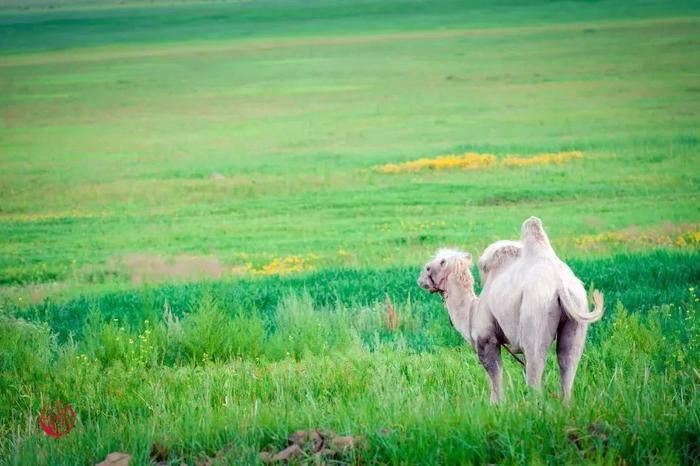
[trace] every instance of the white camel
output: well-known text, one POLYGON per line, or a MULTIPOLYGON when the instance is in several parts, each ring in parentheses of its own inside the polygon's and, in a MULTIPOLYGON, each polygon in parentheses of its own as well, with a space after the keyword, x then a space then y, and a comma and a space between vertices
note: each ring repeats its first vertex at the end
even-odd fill
POLYGON ((596 290, 593 294, 594 312, 588 312, 588 303, 584 286, 566 264, 557 257, 538 218, 532 217, 523 223, 521 242, 500 241, 489 246, 478 262, 484 285, 480 298, 474 293, 474 280, 471 271, 471 254, 451 249, 442 249, 423 269, 418 280, 420 286, 432 292, 441 293, 452 324, 474 348, 489 376, 492 403, 502 401, 501 380, 502 376, 501 345, 513 353, 524 353, 527 383, 539 392, 547 353, 556 336, 560 372, 560 394, 565 403, 570 401, 573 383, 584 345, 588 324, 599 320, 603 313, 603 294, 596 290))

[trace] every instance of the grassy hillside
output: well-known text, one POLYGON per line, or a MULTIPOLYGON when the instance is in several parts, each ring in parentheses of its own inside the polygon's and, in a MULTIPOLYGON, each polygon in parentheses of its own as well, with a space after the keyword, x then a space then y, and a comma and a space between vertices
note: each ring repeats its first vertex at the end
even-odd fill
POLYGON ((122 44, 160 43, 187 40, 256 39, 262 37, 297 36, 325 36, 329 34, 424 30, 534 25, 591 20, 606 20, 674 17, 697 13, 697 6, 691 1, 661 2, 636 0, 623 2, 555 1, 532 0, 521 2, 515 7, 509 2, 476 0, 460 1, 390 0, 379 2, 367 0, 345 1, 259 0, 255 2, 203 0, 158 0, 146 2, 131 0, 3 0, 0 5, 2 32, 2 49, 14 52, 122 44))
POLYGON ((0 464, 95 464, 111 451, 129 451, 135 464, 150 464, 152 445, 161 445, 170 463, 251 464, 262 450, 281 449, 289 432, 313 427, 363 437, 362 448, 336 456, 336 463, 448 464, 679 464, 700 463, 698 387, 698 306, 700 226, 700 8, 696 2, 619 1, 435 2, 421 1, 163 1, 0 0, 0 464), (556 360, 549 361, 542 398, 527 391, 518 365, 506 362, 506 405, 488 406, 486 378, 475 356, 449 324, 439 298, 420 291, 415 282, 420 265, 440 246, 455 245, 477 254, 494 239, 518 238, 521 221, 532 214, 542 218, 555 247, 587 285, 606 293, 607 317, 593 327, 576 383, 574 406, 567 410, 557 400, 556 360), (55 398, 71 402, 79 418, 75 430, 56 442, 37 427, 40 408, 55 398), (388 324, 386 295, 397 309, 398 327, 388 324))
POLYGON ((150 10, 100 9, 2 16, 5 52, 1 62, 0 195, 0 274, 4 285, 67 283, 62 289, 115 277, 128 284, 136 273, 123 263, 131 256, 204 256, 219 263, 222 274, 235 274, 299 256, 305 269, 333 266, 413 265, 439 244, 452 243, 476 250, 496 238, 516 237, 521 219, 530 214, 541 215, 565 256, 629 251, 654 246, 676 247, 678 236, 697 231, 698 121, 700 94, 693 84, 700 72, 697 42, 700 21, 694 13, 673 16, 684 5, 637 4, 639 11, 666 11, 650 17, 621 17, 619 2, 587 4, 534 3, 515 8, 499 5, 447 3, 426 13, 424 4, 311 3, 298 9, 304 19, 261 2, 200 6, 167 6, 168 14, 156 15, 150 10), (516 168, 488 167, 477 170, 424 171, 390 176, 373 168, 382 164, 468 151, 524 156, 571 150, 582 151, 583 159, 567 163, 516 168), (230 9, 232 17, 256 30, 244 38, 199 36, 231 22, 203 14, 206 8, 230 9), (143 26, 158 41, 139 36, 138 15, 181 23, 177 18, 189 18, 197 34, 172 34, 166 23, 143 26), (125 41, 107 34, 109 26, 80 30, 82 18, 121 23, 125 41), (294 26, 304 23, 315 31, 256 28, 258 15, 294 26), (82 42, 68 45, 41 22, 44 14, 54 19, 57 32, 82 42), (27 39, 63 49, 34 53, 35 46, 19 44, 26 28, 27 39), (604 233, 623 239, 602 238, 590 247, 588 236, 604 233), (468 15, 471 22, 435 26, 468 15))

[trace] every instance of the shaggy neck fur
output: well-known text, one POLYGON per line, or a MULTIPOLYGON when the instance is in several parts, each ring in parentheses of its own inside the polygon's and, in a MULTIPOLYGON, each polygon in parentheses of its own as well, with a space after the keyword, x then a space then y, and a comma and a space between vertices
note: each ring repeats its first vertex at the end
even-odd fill
POLYGON ((474 291, 474 280, 470 271, 466 265, 462 264, 455 264, 453 271, 446 280, 446 287, 443 294, 444 302, 451 320, 454 326, 467 341, 475 348, 475 343, 471 336, 471 322, 478 303, 478 298, 474 291))

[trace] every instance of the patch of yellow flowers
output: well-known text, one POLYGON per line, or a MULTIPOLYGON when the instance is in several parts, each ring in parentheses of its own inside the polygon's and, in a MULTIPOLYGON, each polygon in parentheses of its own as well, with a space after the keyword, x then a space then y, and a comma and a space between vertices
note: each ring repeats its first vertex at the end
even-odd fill
POLYGON ((691 231, 677 237, 675 241, 675 245, 679 247, 683 247, 687 246, 694 247, 700 247, 700 229, 695 231, 691 231))
POLYGON ((412 172, 427 169, 439 170, 460 168, 461 169, 476 169, 490 166, 496 163, 497 157, 492 154, 481 154, 474 152, 470 152, 460 155, 452 154, 439 156, 435 158, 422 158, 417 160, 394 164, 387 164, 379 166, 378 169, 385 173, 391 173, 412 172))
POLYGON ((272 261, 258 269, 253 268, 252 264, 246 264, 248 271, 254 275, 264 276, 275 275, 280 275, 292 273, 296 273, 311 270, 314 268, 308 259, 298 256, 286 256, 284 257, 271 259, 272 261))
POLYGON ((578 151, 565 151, 567 152, 549 153, 544 153, 529 157, 522 157, 511 155, 509 155, 501 161, 501 165, 507 167, 518 167, 538 165, 561 164, 574 160, 579 160, 583 158, 582 152, 578 151))
POLYGON ((575 246, 584 249, 613 245, 646 246, 657 246, 685 248, 690 248, 692 249, 700 247, 700 230, 698 225, 683 225, 672 228, 658 229, 652 229, 642 232, 631 229, 607 232, 594 235, 586 235, 574 238, 574 242, 575 246))
POLYGON ((462 154, 453 154, 443 155, 433 158, 425 158, 401 163, 385 164, 375 168, 382 172, 391 174, 409 172, 414 172, 427 169, 436 170, 454 169, 473 170, 495 166, 510 167, 521 167, 539 165, 562 164, 572 160, 583 159, 583 154, 579 150, 554 153, 543 153, 528 157, 523 157, 516 155, 509 155, 499 161, 495 154, 469 152, 462 154))

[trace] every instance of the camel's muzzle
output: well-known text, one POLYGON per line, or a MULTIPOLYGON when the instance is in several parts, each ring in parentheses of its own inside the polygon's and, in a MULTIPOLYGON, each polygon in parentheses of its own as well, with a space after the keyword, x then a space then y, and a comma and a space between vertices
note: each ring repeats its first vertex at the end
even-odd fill
POLYGON ((430 273, 422 272, 418 280, 418 285, 422 288, 432 293, 437 293, 443 291, 436 287, 436 285, 430 273))

